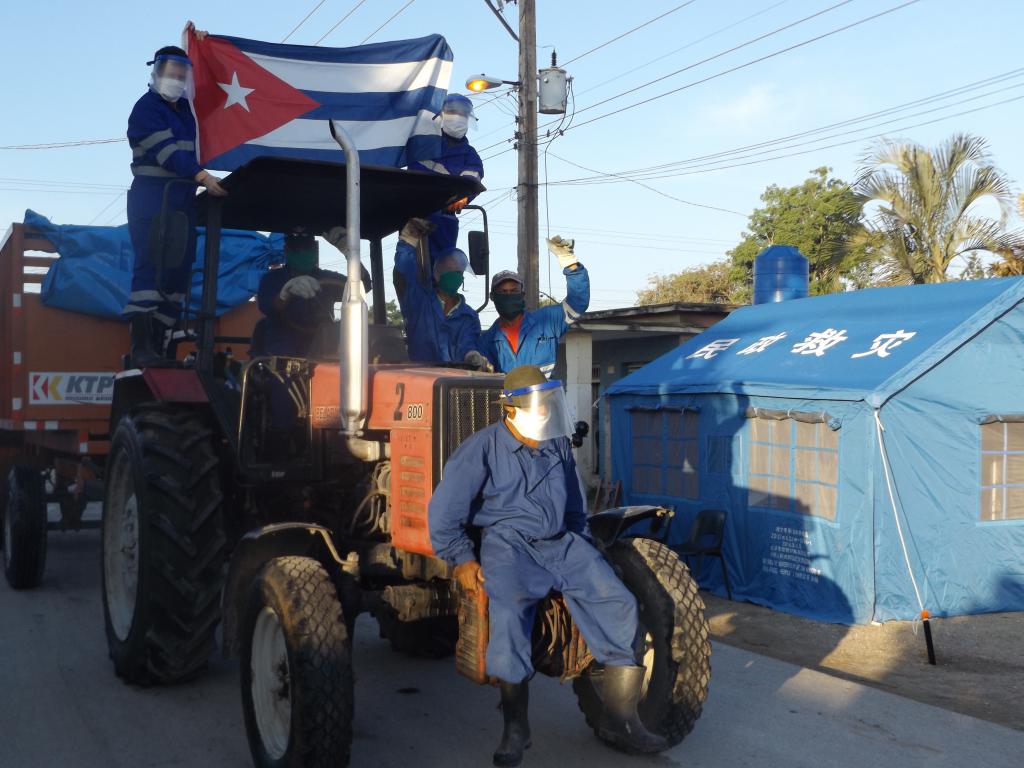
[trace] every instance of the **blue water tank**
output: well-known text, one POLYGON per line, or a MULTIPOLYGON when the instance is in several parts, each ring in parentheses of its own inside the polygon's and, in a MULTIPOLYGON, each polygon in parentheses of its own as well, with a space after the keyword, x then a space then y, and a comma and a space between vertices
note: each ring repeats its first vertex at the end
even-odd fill
POLYGON ((807 297, 809 292, 809 272, 808 259, 794 246, 774 245, 767 248, 755 257, 753 276, 753 304, 778 302, 807 297))

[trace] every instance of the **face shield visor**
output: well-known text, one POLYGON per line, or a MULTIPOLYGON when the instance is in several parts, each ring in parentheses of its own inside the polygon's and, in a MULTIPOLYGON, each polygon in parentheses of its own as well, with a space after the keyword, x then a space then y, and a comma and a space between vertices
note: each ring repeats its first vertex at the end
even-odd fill
POLYGON ((456 94, 448 97, 444 103, 441 114, 441 126, 444 133, 456 139, 462 139, 470 129, 475 128, 476 121, 472 103, 467 97, 456 94))
POLYGON ((502 402, 515 407, 515 413, 508 418, 519 434, 528 439, 538 442, 559 437, 568 437, 574 432, 562 384, 558 379, 546 382, 502 393, 502 402))
POLYGON ((167 101, 174 102, 181 98, 190 99, 194 97, 194 87, 191 62, 188 58, 171 54, 164 54, 156 57, 152 63, 151 78, 151 88, 167 101))

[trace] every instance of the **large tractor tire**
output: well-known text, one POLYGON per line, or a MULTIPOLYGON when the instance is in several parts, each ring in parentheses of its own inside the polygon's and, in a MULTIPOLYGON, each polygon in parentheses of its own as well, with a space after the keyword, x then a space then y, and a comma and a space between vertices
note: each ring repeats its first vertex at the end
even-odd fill
POLYGON ((432 618, 411 622, 400 621, 397 612, 389 606, 384 605, 374 611, 379 627, 381 637, 388 639, 393 650, 413 657, 439 659, 450 656, 454 653, 459 631, 457 618, 453 616, 432 618))
POLYGON ((12 466, 8 474, 6 501, 3 508, 3 525, 2 532, 5 576, 11 587, 19 590, 37 587, 41 582, 45 565, 47 542, 47 513, 44 477, 39 470, 23 466, 12 466))
POLYGON ((342 768, 348 765, 352 740, 353 682, 350 639, 336 589, 321 564, 307 557, 281 557, 268 562, 250 588, 242 625, 241 688, 245 725, 254 764, 260 768, 342 768))
MULTIPOLYGON (((608 555, 626 585, 637 599, 639 612, 637 659, 647 670, 638 711, 646 727, 666 738, 670 746, 678 744, 693 728, 701 713, 710 680, 710 644, 704 604, 686 565, 667 547, 655 541, 637 538, 619 541, 610 548, 608 555)), ((574 680, 573 687, 587 723, 597 734, 602 711, 601 682, 603 669, 597 669, 574 680)))
POLYGON ((109 653, 117 674, 127 682, 146 685, 172 683, 191 679, 203 671, 215 645, 215 630, 220 618, 220 604, 224 575, 225 540, 221 482, 213 432, 199 414, 177 406, 148 405, 135 409, 121 420, 112 439, 104 496, 102 538, 103 601, 109 653))

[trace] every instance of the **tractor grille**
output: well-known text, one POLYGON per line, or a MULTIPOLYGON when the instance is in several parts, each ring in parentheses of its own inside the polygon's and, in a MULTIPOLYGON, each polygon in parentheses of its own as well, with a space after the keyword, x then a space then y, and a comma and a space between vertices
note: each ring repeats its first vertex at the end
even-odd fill
POLYGON ((480 388, 450 387, 447 391, 443 401, 445 409, 442 418, 441 462, 442 466, 463 441, 475 432, 501 419, 501 406, 497 402, 501 391, 498 387, 480 388))

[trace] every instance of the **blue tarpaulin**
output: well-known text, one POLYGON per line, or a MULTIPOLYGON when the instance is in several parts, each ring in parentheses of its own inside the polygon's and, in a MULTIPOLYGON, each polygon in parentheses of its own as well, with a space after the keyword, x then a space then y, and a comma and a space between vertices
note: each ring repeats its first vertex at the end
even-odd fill
MULTIPOLYGON (((24 224, 50 240, 56 247, 59 257, 50 268, 42 284, 41 301, 48 306, 118 320, 129 295, 134 257, 127 226, 111 227, 57 225, 31 210, 26 210, 24 224)), ((272 264, 279 263, 283 258, 283 236, 278 234, 267 236, 256 232, 223 230, 221 240, 217 314, 221 315, 250 299, 256 293, 260 278, 272 264)), ((199 228, 194 270, 202 270, 205 241, 204 228, 199 228)), ((193 275, 191 306, 198 309, 201 299, 201 272, 193 275)))
MULTIPOLYGON (((914 618, 919 612, 915 583, 925 609, 938 616, 1024 609, 1024 355, 1024 278, 1009 278, 866 290, 742 308, 703 333, 613 385, 608 392, 612 416, 614 472, 627 503, 661 503, 676 507, 680 517, 673 534, 679 542, 699 509, 722 508, 728 512, 724 546, 734 597, 815 618, 842 623, 914 618)), ((719 563, 706 558, 699 576, 704 584, 724 593, 719 563)))

